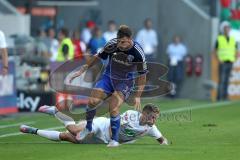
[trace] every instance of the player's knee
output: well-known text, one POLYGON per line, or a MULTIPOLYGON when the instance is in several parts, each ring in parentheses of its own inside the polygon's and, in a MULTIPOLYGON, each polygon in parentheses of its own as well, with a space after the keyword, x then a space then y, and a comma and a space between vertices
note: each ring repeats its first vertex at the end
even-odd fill
POLYGON ((123 93, 119 91, 115 91, 112 95, 112 99, 118 103, 120 106, 121 104, 121 102, 122 104, 124 100, 124 96, 123 93))
POLYGON ((68 139, 67 133, 63 132, 62 134, 61 132, 59 136, 60 140, 65 141, 69 140, 68 139))
POLYGON ((75 127, 71 126, 68 126, 67 128, 70 133, 75 136, 76 136, 79 131, 79 129, 78 129, 74 126, 75 127))
POLYGON ((116 92, 115 91, 111 98, 109 105, 110 105, 110 111, 111 115, 116 114, 120 113, 119 112, 119 109, 121 105, 123 102, 123 100, 121 96, 116 92))
POLYGON ((110 114, 111 116, 115 116, 119 114, 119 107, 110 107, 110 114))
POLYGON ((94 107, 98 105, 101 101, 100 99, 91 97, 90 99, 89 97, 89 102, 88 103, 89 107, 94 107))
POLYGON ((62 141, 66 141, 71 142, 77 144, 78 142, 70 133, 66 132, 62 132, 62 134, 61 132, 59 137, 62 141))

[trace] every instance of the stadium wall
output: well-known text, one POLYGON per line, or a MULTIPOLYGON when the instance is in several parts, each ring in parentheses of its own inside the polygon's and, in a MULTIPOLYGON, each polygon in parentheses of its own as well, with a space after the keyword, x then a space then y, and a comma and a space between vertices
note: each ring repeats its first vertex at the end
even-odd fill
MULTIPOLYGON (((175 34, 179 34, 183 39, 188 48, 190 55, 195 56, 198 54, 202 55, 204 60, 203 67, 203 72, 202 76, 198 77, 194 75, 190 77, 185 77, 181 93, 180 92, 181 97, 199 99, 210 99, 210 91, 206 84, 210 79, 210 70, 211 58, 210 56, 212 48, 213 42, 213 36, 215 36, 212 31, 217 29, 212 27, 213 25, 217 23, 217 19, 213 19, 204 12, 203 12, 193 3, 188 4, 189 1, 185 0, 161 0, 161 5, 159 5, 159 19, 161 19, 159 24, 160 32, 164 33, 162 36, 162 42, 163 44, 162 53, 165 53, 166 47, 167 45, 175 34)), ((167 59, 163 57, 166 55, 163 55, 162 59, 167 59)))
POLYGON ((5 36, 16 35, 30 35, 30 16, 28 15, 23 15, 5 14, 0 14, 0 29, 7 35, 5 36))
POLYGON ((87 6, 70 7, 64 6, 66 7, 59 7, 58 12, 58 19, 64 19, 65 25, 71 29, 71 30, 76 29, 76 26, 82 28, 86 25, 83 24, 88 20, 93 20, 102 27, 103 31, 107 29, 107 22, 110 20, 115 20, 119 24, 128 24, 136 32, 143 27, 143 23, 144 19, 149 17, 153 19, 154 24, 154 28, 158 29, 158 10, 159 0, 147 0, 149 1, 141 0, 120 0, 122 1, 116 0, 96 0, 100 4, 97 6, 91 6, 85 7, 87 6), (68 18, 72 16, 74 18, 68 18), (147 3, 147 8, 146 6, 147 3))

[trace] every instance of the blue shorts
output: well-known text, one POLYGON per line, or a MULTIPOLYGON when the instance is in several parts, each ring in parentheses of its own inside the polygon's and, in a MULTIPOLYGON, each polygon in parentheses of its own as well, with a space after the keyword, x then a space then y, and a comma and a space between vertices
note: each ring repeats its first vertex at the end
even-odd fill
POLYGON ((107 75, 103 74, 100 79, 96 83, 94 88, 98 88, 104 90, 104 92, 108 95, 112 94, 115 91, 120 91, 124 96, 125 101, 129 96, 133 89, 134 85, 134 81, 132 80, 124 80, 112 79, 107 75))

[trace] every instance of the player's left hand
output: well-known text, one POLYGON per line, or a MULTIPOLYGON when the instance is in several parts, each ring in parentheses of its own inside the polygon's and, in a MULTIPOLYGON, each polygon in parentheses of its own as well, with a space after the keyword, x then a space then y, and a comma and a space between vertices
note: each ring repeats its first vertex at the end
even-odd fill
POLYGON ((141 101, 140 97, 135 97, 134 103, 134 107, 137 111, 141 111, 141 101))

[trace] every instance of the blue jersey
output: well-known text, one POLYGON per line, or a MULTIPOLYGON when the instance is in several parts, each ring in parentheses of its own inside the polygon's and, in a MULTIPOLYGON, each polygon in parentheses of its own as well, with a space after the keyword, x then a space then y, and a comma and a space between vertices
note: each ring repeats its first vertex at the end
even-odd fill
POLYGON ((104 60, 109 59, 107 66, 105 69, 104 74, 114 79, 130 79, 134 77, 135 76, 133 75, 146 73, 147 69, 147 67, 145 59, 144 52, 140 45, 136 42, 135 41, 133 47, 128 50, 124 51, 121 51, 117 46, 117 39, 112 39, 107 43, 101 51, 97 53, 97 56, 104 60))

